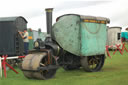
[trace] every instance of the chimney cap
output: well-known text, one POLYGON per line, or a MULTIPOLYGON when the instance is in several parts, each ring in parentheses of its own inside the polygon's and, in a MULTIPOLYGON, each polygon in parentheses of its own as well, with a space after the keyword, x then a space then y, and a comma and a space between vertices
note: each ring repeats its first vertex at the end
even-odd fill
POLYGON ((52 12, 53 8, 46 8, 45 11, 48 12, 52 12))

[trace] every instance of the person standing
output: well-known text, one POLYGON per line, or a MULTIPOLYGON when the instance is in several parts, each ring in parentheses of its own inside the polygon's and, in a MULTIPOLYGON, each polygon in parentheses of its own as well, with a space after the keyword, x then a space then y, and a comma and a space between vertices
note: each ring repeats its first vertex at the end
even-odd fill
POLYGON ((24 44, 24 50, 26 56, 28 53, 29 42, 28 35, 29 37, 27 30, 28 29, 24 29, 24 30, 23 34, 22 32, 19 32, 23 40, 24 44))

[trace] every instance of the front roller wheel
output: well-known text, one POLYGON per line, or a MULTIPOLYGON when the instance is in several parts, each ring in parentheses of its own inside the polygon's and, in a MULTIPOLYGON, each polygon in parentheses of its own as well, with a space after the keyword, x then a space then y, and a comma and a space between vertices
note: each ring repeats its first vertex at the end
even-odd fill
POLYGON ((54 76, 56 72, 57 68, 54 68, 55 65, 56 67, 56 60, 52 57, 49 62, 48 59, 47 53, 37 53, 35 54, 30 54, 26 56, 22 63, 22 68, 24 76, 28 78, 38 79, 45 80, 43 79, 48 79, 54 77, 54 76), (51 64, 49 64, 50 61, 51 64), (41 68, 43 69, 40 69, 41 68))
POLYGON ((82 58, 81 59, 81 64, 85 71, 90 72, 96 72, 100 70, 101 70, 102 66, 103 67, 105 59, 105 56, 103 55, 99 55, 101 56, 86 56, 82 58))

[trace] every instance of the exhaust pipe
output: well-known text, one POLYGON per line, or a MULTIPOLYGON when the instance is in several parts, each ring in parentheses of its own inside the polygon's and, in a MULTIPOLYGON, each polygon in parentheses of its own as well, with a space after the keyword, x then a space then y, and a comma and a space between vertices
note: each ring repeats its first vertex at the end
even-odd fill
POLYGON ((47 34, 51 36, 52 34, 52 14, 53 8, 47 8, 45 9, 46 13, 46 19, 47 23, 46 21, 47 27, 47 34))

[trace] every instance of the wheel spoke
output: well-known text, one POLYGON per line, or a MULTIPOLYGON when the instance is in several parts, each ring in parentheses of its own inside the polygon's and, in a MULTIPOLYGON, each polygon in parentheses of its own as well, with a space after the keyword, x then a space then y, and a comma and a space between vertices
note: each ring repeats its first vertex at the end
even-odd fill
POLYGON ((86 57, 85 56, 82 60, 81 58, 81 65, 84 67, 85 71, 90 71, 91 72, 95 71, 99 71, 102 67, 104 63, 104 58, 105 60, 104 56, 90 56, 86 57))

